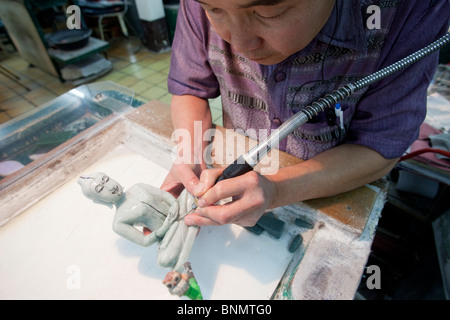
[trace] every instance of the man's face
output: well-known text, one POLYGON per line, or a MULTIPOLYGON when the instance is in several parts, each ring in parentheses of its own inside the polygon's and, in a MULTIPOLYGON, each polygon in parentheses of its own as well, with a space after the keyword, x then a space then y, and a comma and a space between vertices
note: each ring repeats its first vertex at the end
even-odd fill
POLYGON ((217 34, 226 41, 237 51, 247 58, 260 64, 271 65, 278 63, 306 47, 315 37, 326 23, 333 8, 334 0, 203 0, 194 0, 200 3, 217 34))

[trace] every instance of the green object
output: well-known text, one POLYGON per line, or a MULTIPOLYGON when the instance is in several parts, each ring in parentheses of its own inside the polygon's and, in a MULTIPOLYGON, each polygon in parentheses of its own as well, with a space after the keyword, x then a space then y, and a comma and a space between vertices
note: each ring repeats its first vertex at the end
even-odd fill
POLYGON ((285 222, 275 217, 275 215, 271 212, 268 213, 264 215, 258 220, 257 225, 262 228, 267 232, 274 237, 278 239, 280 238, 284 229, 285 222))
POLYGON ((72 131, 65 131, 61 132, 50 132, 41 134, 38 140, 35 144, 33 149, 29 152, 30 156, 32 154, 46 153, 60 145, 76 135, 76 132, 72 131))
POLYGON ((296 226, 309 229, 313 229, 314 226, 308 222, 298 218, 296 218, 294 223, 295 223, 296 226))
POLYGON ((264 230, 264 229, 256 224, 255 226, 251 227, 245 227, 245 229, 252 233, 257 234, 255 235, 260 235, 264 230))
POLYGON ((255 234, 259 235, 265 231, 275 238, 280 239, 285 226, 285 222, 277 218, 272 212, 268 212, 261 217, 258 221, 255 226, 251 227, 245 227, 246 230, 255 234))
POLYGON ((190 299, 193 300, 203 300, 203 299, 200 288, 195 278, 194 279, 193 277, 189 279, 189 287, 188 291, 184 294, 190 299))
POLYGON ((293 237, 289 246, 289 252, 293 253, 294 252, 298 249, 298 247, 302 244, 303 240, 302 236, 299 234, 293 237))
POLYGON ((63 143, 68 140, 75 135, 73 131, 64 131, 62 132, 54 132, 46 133, 42 134, 37 142, 36 146, 42 147, 45 146, 57 146, 63 143))

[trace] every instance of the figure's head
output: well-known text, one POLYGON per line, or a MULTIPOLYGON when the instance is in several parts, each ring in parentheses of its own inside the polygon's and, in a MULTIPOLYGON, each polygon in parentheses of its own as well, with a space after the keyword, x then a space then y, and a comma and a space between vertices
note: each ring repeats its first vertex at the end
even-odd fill
POLYGON ((249 59, 264 65, 271 65, 279 63, 293 54, 305 48, 318 34, 328 20, 333 8, 335 0, 229 0, 225 1, 217 0, 196 0, 203 8, 216 33, 236 50, 249 59))
POLYGON ((80 186, 81 186, 83 194, 88 198, 95 201, 96 200, 101 201, 107 203, 111 203, 116 204, 122 197, 124 192, 122 186, 114 180, 107 175, 101 172, 97 172, 85 176, 81 176, 77 181, 80 186))

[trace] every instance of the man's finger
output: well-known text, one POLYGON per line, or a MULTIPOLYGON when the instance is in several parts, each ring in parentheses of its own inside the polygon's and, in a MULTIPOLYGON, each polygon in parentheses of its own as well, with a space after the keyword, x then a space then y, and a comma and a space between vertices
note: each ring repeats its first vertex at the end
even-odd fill
POLYGON ((185 224, 189 226, 193 225, 198 226, 216 226, 220 225, 220 224, 213 220, 207 217, 200 216, 198 213, 193 213, 188 215, 184 218, 185 224))
POLYGON ((199 207, 206 207, 211 206, 221 200, 226 199, 232 197, 238 197, 242 195, 246 189, 247 186, 238 180, 236 180, 241 178, 240 177, 234 178, 226 180, 221 181, 208 190, 203 196, 199 199, 198 204, 199 207))
POLYGON ((215 182, 223 171, 225 169, 223 168, 215 168, 213 169, 203 170, 200 176, 200 180, 196 187, 194 195, 198 197, 202 197, 210 188, 214 186, 215 182))

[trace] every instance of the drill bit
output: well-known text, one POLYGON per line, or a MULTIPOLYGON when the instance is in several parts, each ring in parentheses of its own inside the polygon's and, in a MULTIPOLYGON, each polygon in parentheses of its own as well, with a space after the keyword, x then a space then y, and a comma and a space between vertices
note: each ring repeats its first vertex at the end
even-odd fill
POLYGON ((196 197, 195 196, 195 201, 192 205, 191 210, 190 210, 181 216, 178 220, 179 221, 183 219, 183 218, 189 214, 194 212, 197 208, 198 207, 196 203, 197 203, 198 198, 196 197))

